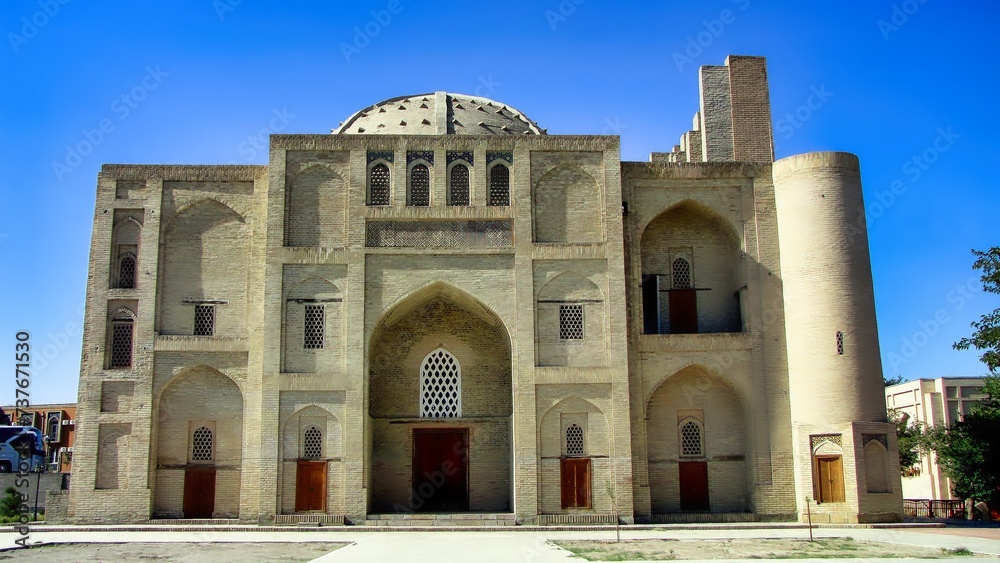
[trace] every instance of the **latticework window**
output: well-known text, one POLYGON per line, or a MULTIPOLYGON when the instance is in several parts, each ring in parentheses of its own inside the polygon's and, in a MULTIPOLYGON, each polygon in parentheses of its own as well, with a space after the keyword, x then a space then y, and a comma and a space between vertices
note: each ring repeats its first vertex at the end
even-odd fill
POLYGON ((199 336, 210 336, 214 335, 215 316, 215 305, 195 305, 194 330, 194 335, 199 336))
POLYGON ((390 171, 388 166, 380 163, 371 168, 369 182, 369 205, 390 205, 390 171))
POLYGON ((469 168, 461 163, 453 167, 450 172, 449 201, 449 205, 456 206, 468 206, 470 203, 470 175, 469 168))
POLYGON ((119 272, 118 287, 123 288, 130 289, 135 287, 136 260, 135 256, 129 253, 122 256, 119 263, 119 272))
POLYGON ((572 456, 577 455, 584 455, 585 451, 584 446, 584 436, 582 428, 576 424, 572 424, 565 430, 566 448, 566 455, 572 456))
POLYGON ((192 439, 192 446, 191 457, 192 461, 213 461, 213 432, 208 428, 203 426, 196 429, 193 434, 192 439))
POLYGON ((692 287, 690 262, 683 258, 676 258, 672 264, 672 287, 675 289, 683 289, 692 287))
POLYGON ((452 418, 461 416, 461 372, 459 363, 456 358, 443 349, 438 349, 426 357, 421 367, 420 382, 420 416, 426 418, 452 418))
POLYGON ((133 322, 130 320, 114 320, 112 327, 112 339, 110 368, 124 368, 131 367, 132 363, 133 331, 133 322))
POLYGON ((510 171, 506 166, 498 164, 493 166, 490 170, 490 184, 488 201, 488 205, 495 206, 506 206, 510 204, 510 171))
POLYGON ((417 164, 410 170, 410 190, 409 205, 414 206, 429 206, 430 182, 430 175, 428 167, 422 164, 417 164))
POLYGON ((583 305, 560 305, 559 312, 559 336, 561 340, 580 340, 584 339, 583 305))
POLYGON ((311 426, 305 430, 303 437, 303 457, 307 459, 318 459, 322 457, 322 432, 315 426, 311 426))
POLYGON ((324 346, 325 328, 325 305, 306 305, 304 319, 304 349, 322 349, 324 346))
POLYGON ((681 456, 703 456, 702 433, 701 427, 695 421, 688 421, 682 425, 680 434, 681 442, 681 456))
POLYGON ((844 355, 844 333, 839 331, 836 334, 836 347, 838 355, 844 355))

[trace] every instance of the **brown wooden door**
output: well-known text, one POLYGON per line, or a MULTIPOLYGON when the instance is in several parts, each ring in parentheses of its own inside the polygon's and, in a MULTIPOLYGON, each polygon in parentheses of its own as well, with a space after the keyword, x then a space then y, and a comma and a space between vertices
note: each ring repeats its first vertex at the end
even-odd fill
POLYGON ((701 461, 679 462, 680 510, 691 511, 709 511, 709 492, 707 462, 701 461))
POLYGON ((563 458, 561 462, 561 482, 562 508, 591 508, 591 460, 587 458, 563 458))
POLYGON ((411 506, 414 510, 435 512, 464 511, 469 510, 468 479, 468 429, 414 429, 413 438, 414 442, 412 479, 413 491, 411 506))
POLYGON ((297 466, 296 487, 296 512, 311 511, 325 511, 327 468, 327 462, 299 461, 297 466))
POLYGON ((845 502, 845 496, 842 459, 840 456, 831 456, 829 457, 816 457, 816 465, 818 482, 817 501, 821 503, 826 502, 845 502))
POLYGON ((194 519, 199 518, 212 518, 214 510, 216 472, 215 468, 193 468, 185 470, 184 483, 183 511, 185 518, 194 519))
POLYGON ((696 290, 692 289, 678 289, 669 291, 669 302, 670 332, 674 334, 698 333, 696 290))

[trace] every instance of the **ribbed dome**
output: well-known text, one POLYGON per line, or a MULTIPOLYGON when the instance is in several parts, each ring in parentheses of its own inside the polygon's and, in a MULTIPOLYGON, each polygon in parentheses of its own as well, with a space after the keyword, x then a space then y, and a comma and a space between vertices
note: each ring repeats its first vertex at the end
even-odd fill
POLYGON ((480 135, 543 135, 547 132, 514 108, 487 98, 442 92, 392 98, 356 112, 338 127, 332 130, 332 134, 425 134, 430 135, 453 134, 480 135))

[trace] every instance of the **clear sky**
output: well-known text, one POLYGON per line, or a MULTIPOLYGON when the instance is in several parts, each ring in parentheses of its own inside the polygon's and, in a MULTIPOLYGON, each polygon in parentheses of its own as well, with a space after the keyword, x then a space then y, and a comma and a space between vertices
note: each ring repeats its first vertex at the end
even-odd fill
MULTIPOLYGON (((994 98, 1000 86, 996 65, 998 4, 984 1, 880 0, 852 3, 721 0, 694 3, 579 0, 483 3, 360 0, 353 2, 269 2, 254 0, 143 2, 60 0, 9 0, 0 4, 0 193, 0 345, 8 348, 7 370, 12 371, 16 331, 29 330, 34 349, 31 402, 75 402, 79 372, 82 319, 97 173, 102 163, 265 164, 267 133, 326 133, 359 108, 393 96, 444 90, 494 98, 521 110, 553 134, 621 134, 622 160, 647 160, 651 151, 669 151, 697 109, 697 66, 721 64, 729 53, 767 56, 778 157, 819 150, 847 150, 860 156, 867 205, 881 347, 886 374, 909 378, 984 374, 976 352, 953 352, 951 343, 970 332, 969 323, 1000 303, 982 292, 969 249, 1000 245, 1000 194, 987 170, 995 169, 999 121, 994 98)), ((0 403, 14 398, 14 380, 0 386, 0 403)))

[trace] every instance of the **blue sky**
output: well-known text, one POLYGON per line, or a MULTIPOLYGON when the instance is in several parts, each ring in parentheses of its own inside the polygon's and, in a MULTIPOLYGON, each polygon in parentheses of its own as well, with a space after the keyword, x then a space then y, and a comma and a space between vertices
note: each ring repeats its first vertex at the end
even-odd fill
MULTIPOLYGON (((0 5, 0 98, 0 264, 0 339, 13 349, 16 331, 29 330, 34 348, 32 402, 75 401, 80 358, 80 334, 97 173, 102 163, 265 164, 266 149, 253 140, 271 133, 326 133, 357 109, 392 96, 442 90, 485 96, 516 106, 554 134, 621 134, 623 160, 647 160, 649 152, 670 150, 697 110, 697 66, 722 63, 727 53, 764 55, 768 60, 778 157, 819 150, 846 150, 860 155, 865 189, 883 363, 887 374, 911 378, 984 373, 976 352, 953 352, 950 344, 970 332, 969 323, 1000 303, 981 292, 969 249, 1000 245, 996 222, 1000 193, 988 179, 987 164, 994 162, 1000 119, 990 97, 1000 86, 990 55, 998 45, 994 24, 1000 10, 996 3, 874 0, 845 7, 831 3, 722 0, 694 3, 605 2, 594 0, 486 3, 371 1, 317 3, 211 0, 144 3, 70 0, 8 1, 0 5)), ((9 403, 14 397, 13 379, 0 387, 0 402, 9 403)))

